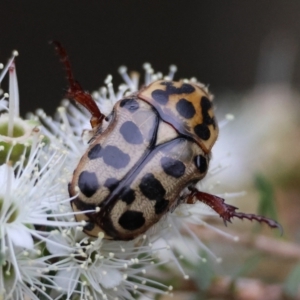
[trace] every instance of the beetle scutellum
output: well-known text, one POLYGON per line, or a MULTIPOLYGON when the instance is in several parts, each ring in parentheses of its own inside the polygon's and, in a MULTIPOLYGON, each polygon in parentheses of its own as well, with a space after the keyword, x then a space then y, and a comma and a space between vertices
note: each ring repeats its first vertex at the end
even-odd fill
POLYGON ((172 211, 182 203, 192 204, 198 201, 204 202, 219 214, 225 224, 234 217, 265 222, 272 228, 281 227, 277 222, 262 216, 237 212, 236 207, 226 204, 222 198, 196 190, 195 184, 206 175, 211 155, 211 150, 218 136, 218 128, 214 115, 212 98, 208 91, 198 84, 162 80, 154 82, 137 92, 125 97, 117 102, 109 116, 103 115, 89 93, 85 92, 73 77, 69 60, 65 50, 59 42, 53 42, 66 68, 69 87, 67 97, 76 101, 88 109, 92 116, 91 123, 93 136, 86 151, 75 170, 69 186, 69 194, 73 199, 71 204, 74 211, 78 212, 93 209, 93 213, 76 214, 77 221, 86 220, 85 233, 95 237, 102 231, 107 239, 130 240, 142 234, 159 220, 165 214, 172 211))

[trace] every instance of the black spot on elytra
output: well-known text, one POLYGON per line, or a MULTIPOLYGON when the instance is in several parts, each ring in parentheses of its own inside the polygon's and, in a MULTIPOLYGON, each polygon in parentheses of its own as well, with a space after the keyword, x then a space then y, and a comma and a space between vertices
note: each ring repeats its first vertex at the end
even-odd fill
POLYGON ((160 181, 156 179, 152 173, 148 173, 144 175, 139 186, 142 192, 147 198, 151 200, 155 200, 161 198, 163 198, 166 192, 160 181))
POLYGON ((102 154, 101 152, 102 148, 100 144, 98 144, 94 145, 89 151, 88 154, 88 158, 92 160, 95 159, 99 158, 103 155, 102 154))
POLYGON ((200 139, 207 140, 210 138, 210 131, 207 125, 202 123, 203 124, 199 124, 194 127, 194 130, 196 134, 197 134, 200 139))
POLYGON ((83 228, 84 230, 89 231, 93 230, 95 227, 95 223, 91 222, 87 222, 87 223, 83 228))
POLYGON ((170 81, 164 81, 159 84, 166 86, 166 91, 169 95, 172 94, 189 94, 194 92, 195 91, 195 87, 193 85, 186 83, 184 83, 180 86, 182 87, 177 88, 174 86, 174 82, 170 81))
POLYGON ((123 137, 128 143, 133 144, 139 144, 143 143, 143 137, 137 125, 131 121, 125 121, 120 128, 120 132, 123 137))
POLYGON ((107 145, 102 151, 102 155, 104 162, 108 165, 113 167, 117 169, 123 168, 127 166, 130 160, 130 156, 129 155, 125 153, 117 147, 115 146, 107 145))
MULTIPOLYGON (((104 161, 106 164, 115 168, 118 169, 125 167, 129 162, 130 160, 130 156, 122 151, 118 147, 109 145, 104 148, 102 148, 100 144, 97 144, 91 148, 88 153, 88 156, 91 160, 94 159, 102 157, 104 161)), ((129 138, 129 134, 123 133, 125 134, 127 138, 129 138)), ((138 136, 137 139, 139 138, 138 136)))
POLYGON ((153 174, 149 173, 146 173, 148 174, 144 175, 139 186, 142 192, 148 199, 153 201, 154 199, 156 202, 154 207, 155 209, 155 213, 157 214, 161 214, 168 207, 169 201, 164 199, 164 198, 166 191, 160 182, 155 178, 153 174))
POLYGON ((129 230, 136 230, 143 226, 145 223, 145 219, 142 212, 129 210, 125 212, 124 212, 120 218, 119 219, 119 223, 124 229, 129 230))
POLYGON ((78 181, 78 185, 80 190, 86 197, 90 197, 94 195, 94 193, 98 190, 100 186, 98 182, 96 174, 93 172, 83 171, 79 176, 78 181))
POLYGON ((169 98, 169 95, 176 94, 180 95, 181 94, 188 94, 192 93, 196 90, 195 89, 192 85, 184 83, 181 87, 177 88, 175 87, 173 82, 171 81, 164 81, 159 84, 166 86, 166 90, 159 90, 161 89, 154 90, 151 94, 152 98, 157 102, 162 105, 164 105, 168 102, 169 98))
POLYGON ((176 94, 177 89, 174 85, 174 82, 170 81, 163 81, 165 82, 161 82, 160 85, 162 85, 166 86, 166 90, 165 92, 167 95, 176 94))
POLYGON ((211 117, 208 112, 212 107, 212 103, 207 97, 203 96, 201 99, 200 103, 202 112, 202 117, 203 121, 202 123, 197 125, 194 127, 194 131, 198 136, 200 138, 204 140, 208 140, 209 139, 211 134, 209 129, 208 127, 209 125, 213 125, 214 128, 216 128, 216 123, 214 117, 211 117))
POLYGON ((120 105, 120 107, 124 107, 125 108, 131 112, 132 112, 136 111, 139 107, 139 102, 132 98, 130 99, 125 99, 121 100, 120 105))
POLYGON ((133 189, 127 188, 123 194, 122 193, 121 199, 124 203, 125 201, 127 205, 128 205, 132 204, 135 199, 135 191, 133 189))
POLYGON ((203 123, 201 124, 212 125, 214 126, 214 129, 216 125, 215 123, 215 119, 209 115, 208 111, 213 107, 212 103, 207 97, 203 96, 201 99, 201 106, 203 119, 203 123))
POLYGON ((173 86, 173 82, 171 81, 163 81, 159 83, 161 84, 159 85, 167 86, 165 87, 169 88, 173 86))
POLYGON ((119 182, 120 181, 115 178, 111 178, 113 177, 109 178, 105 181, 104 186, 108 188, 110 191, 111 192, 116 188, 119 183, 119 182))
POLYGON ((196 111, 193 104, 189 101, 183 98, 177 102, 176 107, 177 112, 183 117, 187 119, 189 119, 193 117, 195 115, 196 111))
POLYGON ((190 84, 185 83, 179 88, 177 88, 177 92, 175 93, 180 94, 189 94, 194 92, 195 91, 195 87, 190 84))
POLYGON ((155 212, 156 214, 160 214, 164 212, 168 206, 169 205, 169 201, 164 199, 160 199, 156 201, 154 208, 155 208, 155 212))
POLYGON ((208 112, 208 109, 209 111, 212 107, 212 104, 210 100, 206 97, 204 95, 201 99, 201 107, 203 111, 208 112))
POLYGON ((173 177, 178 178, 185 174, 185 165, 181 161, 168 157, 162 157, 160 161, 161 163, 161 165, 165 173, 173 177))
POLYGON ((158 90, 154 90, 151 94, 152 98, 157 102, 162 105, 165 105, 168 101, 168 95, 169 95, 167 91, 165 91, 157 89, 158 90))
POLYGON ((197 155, 196 157, 195 155, 194 162, 197 168, 200 172, 201 173, 205 173, 207 170, 208 166, 206 158, 202 155, 197 155))
POLYGON ((95 210, 96 206, 95 204, 86 203, 83 201, 78 197, 72 201, 74 203, 78 210, 82 211, 91 210, 95 210))

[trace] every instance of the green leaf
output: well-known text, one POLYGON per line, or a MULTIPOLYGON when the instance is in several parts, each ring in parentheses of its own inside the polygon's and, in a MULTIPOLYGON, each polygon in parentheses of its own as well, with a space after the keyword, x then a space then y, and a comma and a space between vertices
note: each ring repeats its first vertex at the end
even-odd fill
POLYGON ((258 266, 259 263, 262 259, 262 255, 258 254, 256 254, 246 259, 246 261, 244 263, 234 275, 232 276, 234 281, 240 277, 246 276, 247 275, 258 266))
POLYGON ((292 270, 289 274, 287 278, 284 283, 284 290, 287 295, 292 297, 296 297, 300 289, 300 263, 298 263, 292 270))
POLYGON ((260 197, 258 209, 258 214, 277 220, 278 216, 275 204, 275 198, 273 186, 267 178, 261 174, 257 174, 255 177, 255 185, 259 193, 260 197))
MULTIPOLYGON (((208 262, 202 262, 198 264, 195 271, 195 276, 194 274, 193 278, 198 287, 201 291, 207 291, 210 286, 212 282, 215 277, 215 273, 213 269, 213 264, 212 264, 208 262)), ((205 257, 205 253, 204 256, 202 253, 201 257, 205 257)))
POLYGON ((4 262, 5 262, 5 258, 4 253, 3 255, 0 251, 0 267, 3 266, 4 262))

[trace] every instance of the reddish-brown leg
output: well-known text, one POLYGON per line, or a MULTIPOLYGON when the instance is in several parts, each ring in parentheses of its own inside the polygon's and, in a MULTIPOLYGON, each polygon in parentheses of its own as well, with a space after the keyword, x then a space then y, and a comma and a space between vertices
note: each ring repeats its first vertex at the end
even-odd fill
POLYGON ((60 56, 61 60, 65 67, 67 74, 67 78, 69 82, 69 88, 66 96, 71 99, 73 99, 85 107, 92 115, 90 120, 92 128, 96 127, 102 124, 102 120, 106 117, 103 115, 90 94, 84 91, 80 85, 74 78, 72 71, 70 62, 66 51, 62 45, 57 41, 50 42, 55 45, 55 49, 59 56, 60 56))
POLYGON ((261 216, 253 214, 249 214, 238 212, 236 213, 237 207, 230 205, 226 204, 223 198, 203 192, 197 190, 192 187, 191 193, 187 198, 187 202, 185 202, 189 204, 193 204, 197 201, 201 201, 210 207, 220 215, 223 220, 225 225, 227 225, 227 220, 229 223, 234 216, 241 219, 255 220, 261 223, 263 222, 272 228, 278 228, 282 234, 282 226, 274 220, 261 216))

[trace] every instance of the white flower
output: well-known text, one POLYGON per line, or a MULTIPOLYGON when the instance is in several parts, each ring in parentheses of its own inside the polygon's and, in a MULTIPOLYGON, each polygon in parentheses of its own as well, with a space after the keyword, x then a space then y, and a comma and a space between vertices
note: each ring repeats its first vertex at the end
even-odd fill
POLYGON ((31 150, 31 146, 35 147, 40 131, 35 122, 24 120, 19 117, 19 97, 18 86, 15 63, 14 64, 15 56, 19 54, 14 50, 13 55, 4 68, 0 75, 0 85, 8 70, 9 72, 9 94, 4 92, 4 96, 0 100, 0 165, 8 161, 9 160, 13 164, 24 156, 27 160, 31 150), (8 97, 9 99, 9 110, 8 107, 8 97))
MULTIPOLYGON (((187 225, 189 223, 207 226, 230 239, 236 241, 238 237, 233 237, 210 225, 205 222, 206 216, 218 216, 213 210, 201 202, 192 205, 188 204, 182 204, 177 207, 173 213, 169 213, 145 233, 144 239, 149 248, 144 252, 152 253, 153 247, 160 250, 155 251, 157 257, 163 258, 166 261, 173 261, 182 273, 184 278, 188 280, 188 276, 180 265, 180 261, 183 257, 191 259, 192 258, 204 261, 207 260, 199 256, 199 247, 207 252, 219 262, 221 259, 213 254, 198 238, 187 225), (186 244, 188 243, 194 246, 187 249, 186 244), (181 232, 183 229, 188 235, 183 236, 181 232), (178 249, 182 254, 176 255, 178 249)), ((38 110, 37 115, 44 125, 49 129, 48 136, 52 133, 67 147, 65 148, 71 150, 68 158, 70 169, 70 179, 73 171, 81 157, 87 149, 87 143, 90 138, 88 132, 90 129, 90 116, 85 109, 73 104, 68 100, 64 100, 61 107, 57 111, 56 119, 54 120, 46 116, 42 110, 38 110)), ((115 103, 125 95, 139 90, 139 78, 138 73, 133 73, 131 77, 127 74, 127 67, 120 67, 119 71, 125 83, 120 86, 117 92, 114 91, 112 83, 112 76, 108 75, 105 81, 106 87, 101 88, 92 94, 94 99, 103 113, 109 114, 115 103)), ((161 73, 155 73, 148 63, 144 65, 145 71, 145 85, 150 84, 152 81, 163 78, 161 73)), ((224 166, 219 163, 215 163, 212 167, 207 177, 219 172, 224 166)), ((172 80, 176 70, 176 66, 171 66, 169 75, 164 78, 172 80)), ((103 239, 101 242, 101 249, 99 255, 102 256, 103 247, 104 247, 112 242, 103 239)), ((234 118, 232 115, 227 115, 225 121, 221 121, 221 127, 234 118)), ((212 188, 212 184, 206 184, 200 189, 207 192, 212 188)), ((226 194, 227 198, 240 196, 244 193, 238 193, 236 194, 226 194)), ((126 242, 120 241, 115 243, 121 248, 126 242)), ((77 278, 81 276, 74 271, 72 275, 77 278)), ((185 81, 197 82, 195 77, 185 81)), ((63 275, 67 271, 60 271, 57 276, 63 275)), ((202 181, 198 184, 202 185, 202 181)), ((133 243, 137 243, 134 239, 133 243)))
MULTIPOLYGON (((9 111, 0 115, 0 299, 23 299, 27 296, 31 299, 40 299, 32 296, 33 290, 43 292, 47 284, 42 275, 41 269, 48 265, 47 257, 40 257, 42 244, 46 241, 49 234, 46 229, 58 226, 78 226, 77 222, 64 221, 68 214, 60 211, 69 201, 65 191, 66 187, 65 177, 63 168, 66 155, 64 148, 57 145, 49 145, 36 122, 22 120, 19 116, 19 108, 18 89, 13 56, 0 75, 0 83, 8 69, 10 74, 9 92, 6 96, 9 100, 9 111)), ((7 111, 5 103, 2 108, 7 111)))
MULTIPOLYGON (((181 205, 173 214, 169 214, 141 237, 129 242, 104 240, 101 234, 96 241, 81 232, 82 228, 72 229, 65 227, 53 231, 47 243, 47 247, 51 254, 50 257, 58 261, 50 267, 57 271, 53 279, 58 288, 51 296, 58 297, 62 292, 69 298, 74 295, 98 298, 119 299, 133 299, 132 293, 150 292, 159 293, 163 289, 168 291, 173 290, 146 278, 149 269, 154 270, 156 266, 154 258, 159 258, 166 262, 174 261, 186 280, 188 276, 180 265, 178 258, 175 254, 179 238, 179 246, 186 243, 179 232, 183 228, 187 228, 186 223, 187 219, 196 223, 203 223, 202 214, 213 214, 212 210, 199 203, 193 206, 189 205, 181 205), (152 284, 151 288, 147 283, 152 284)), ((90 117, 86 110, 77 105, 73 105, 70 101, 64 100, 61 107, 57 111, 56 119, 49 118, 40 108, 35 115, 29 116, 36 121, 40 120, 43 125, 42 131, 50 140, 52 144, 63 144, 68 153, 65 166, 69 180, 80 158, 86 150, 90 131, 90 117)), ((116 102, 126 93, 131 93, 137 90, 139 84, 136 72, 132 79, 127 75, 125 67, 121 67, 120 72, 127 84, 121 85, 118 92, 114 92, 112 84, 112 76, 109 75, 105 81, 107 87, 93 93, 94 99, 102 110, 108 114, 116 102)), ((160 73, 155 75, 149 64, 145 64, 147 83, 163 77, 160 73)), ((199 259, 197 251, 199 246, 209 251, 198 239, 192 236, 197 245, 191 253, 199 259)), ((168 78, 172 79, 176 68, 172 66, 168 78)))
POLYGON ((58 202, 55 198, 56 192, 60 191, 60 183, 56 181, 63 161, 65 156, 63 150, 46 145, 44 141, 44 136, 40 134, 40 130, 36 123, 23 121, 19 116, 18 91, 13 57, 6 68, 10 70, 10 82, 9 113, 0 116, 0 128, 12 129, 10 133, 0 135, 0 154, 4 153, 2 165, 0 167, 0 223, 1 253, 5 251, 8 245, 14 245, 28 248, 33 248, 32 234, 35 234, 34 225, 47 226, 53 223, 47 220, 47 210, 51 209, 54 203, 56 206, 58 202), (13 107, 13 114, 11 114, 11 107, 13 107), (16 135, 15 131, 22 131, 16 135), (54 164, 58 167, 53 168, 54 164), (17 149, 16 153, 13 151, 17 149))
MULTIPOLYGON (((0 100, 0 142, 0 299, 65 299, 117 299, 130 300, 140 296, 147 296, 151 297, 155 294, 172 292, 172 286, 167 286, 149 278, 157 271, 160 264, 173 262, 186 280, 188 276, 179 261, 183 258, 196 261, 206 261, 205 257, 199 257, 199 248, 207 252, 219 262, 220 258, 213 254, 199 239, 188 224, 203 225, 235 241, 238 239, 229 235, 210 225, 206 216, 217 216, 216 212, 198 200, 194 205, 182 203, 172 212, 167 213, 159 222, 142 235, 131 241, 113 241, 105 239, 101 231, 96 239, 82 233, 86 222, 76 222, 70 203, 68 187, 73 171, 87 148, 88 142, 93 135, 90 123, 90 115, 85 108, 73 104, 68 100, 64 100, 54 119, 50 118, 40 108, 36 113, 28 115, 28 120, 24 120, 19 117, 19 95, 14 61, 16 52, 0 75, 0 83, 9 69, 9 94, 5 93, 0 100)), ((93 93, 93 98, 104 114, 108 115, 112 110, 116 102, 125 95, 136 92, 139 88, 139 74, 135 72, 129 76, 126 67, 122 66, 119 70, 124 82, 116 92, 113 87, 111 74, 105 79, 106 86, 93 93)), ((217 180, 209 181, 225 166, 214 160, 207 177, 196 185, 200 191, 209 192, 218 184, 217 180)), ((155 73, 150 64, 146 63, 144 85, 148 85, 153 81, 163 78, 172 80, 177 68, 171 65, 169 75, 164 77, 161 72, 155 73)), ((219 123, 220 127, 234 117, 228 115, 225 121, 219 123)), ((227 194, 226 198, 241 196, 241 193, 227 194)), ((198 82, 194 77, 183 82, 198 82)), ((109 123, 104 119, 104 127, 109 123)), ((226 195, 217 194, 222 198, 226 195)), ((208 89, 202 84, 202 89, 208 89)))
POLYGON ((133 294, 138 294, 147 292, 158 293, 162 293, 162 289, 166 289, 166 286, 145 278, 145 274, 151 269, 158 266, 154 262, 152 254, 156 251, 146 244, 146 240, 141 237, 137 248, 138 240, 127 242, 108 241, 103 239, 103 234, 97 239, 91 239, 80 231, 72 229, 67 231, 62 229, 51 232, 51 238, 55 243, 47 243, 47 247, 54 259, 58 258, 57 262, 52 264, 51 268, 56 270, 57 272, 53 279, 57 286, 57 291, 52 293, 54 297, 62 292, 66 294, 67 299, 75 295, 80 296, 80 299, 133 299, 133 294))
POLYGON ((0 282, 0 299, 27 299, 38 300, 41 298, 37 295, 42 295, 47 298, 46 289, 53 286, 47 275, 48 271, 48 264, 41 255, 42 253, 40 249, 28 250, 22 250, 22 247, 15 247, 13 257, 11 252, 7 251, 4 256, 4 260, 1 261, 0 282))
MULTIPOLYGON (((201 224, 226 235, 206 222, 205 216, 217 215, 214 211, 202 203, 179 205, 173 213, 169 213, 143 235, 131 241, 112 241, 104 239, 104 234, 100 232, 97 238, 89 237, 82 232, 86 221, 75 222, 74 213, 71 208, 68 192, 68 184, 79 160, 86 150, 89 141, 92 136, 89 113, 83 108, 73 105, 69 100, 64 100, 54 119, 50 118, 40 109, 34 114, 29 115, 27 120, 22 120, 19 116, 19 97, 15 67, 13 57, 6 66, 0 76, 0 83, 8 69, 10 73, 9 95, 0 100, 0 107, 6 114, 0 115, 0 142, 4 143, 0 149, 4 153, 0 167, 0 253, 1 257, 0 284, 0 298, 25 299, 38 299, 42 296, 48 299, 134 299, 136 295, 150 295, 170 292, 173 288, 149 279, 149 275, 154 274, 160 264, 173 261, 185 279, 189 279, 179 260, 186 258, 206 261, 198 253, 199 247, 212 255, 216 260, 220 261, 196 236, 187 224, 201 224), (9 108, 4 100, 9 97, 9 108), (23 147, 16 151, 17 145, 23 147), (188 235, 182 235, 183 229, 188 235), (17 128, 21 133, 15 134, 17 128)), ((125 81, 116 92, 113 87, 111 74, 105 79, 106 86, 93 93, 93 97, 103 113, 108 115, 117 101, 125 95, 135 92, 139 89, 139 73, 127 74, 127 68, 123 66, 118 70, 125 81)), ((162 73, 155 73, 149 63, 144 65, 145 73, 145 86, 155 80, 164 78, 172 80, 177 69, 171 65, 169 74, 163 77, 162 73)), ((223 168, 218 164, 209 171, 213 175, 223 168)), ((213 185, 203 185, 200 181, 201 191, 209 191, 213 185)), ((184 82, 196 82, 196 78, 192 78, 184 82)), ((237 239, 228 235, 232 239, 237 239)))

